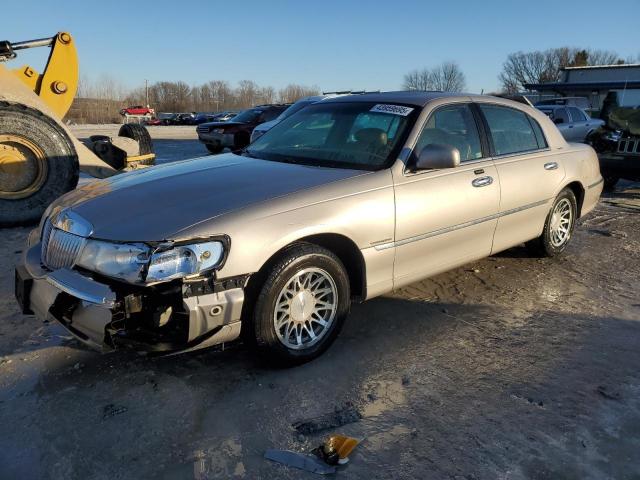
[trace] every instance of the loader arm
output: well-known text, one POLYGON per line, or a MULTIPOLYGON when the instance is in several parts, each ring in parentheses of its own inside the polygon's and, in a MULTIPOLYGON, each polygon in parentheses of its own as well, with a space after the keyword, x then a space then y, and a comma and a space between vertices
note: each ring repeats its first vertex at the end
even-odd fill
POLYGON ((0 61, 16 57, 15 51, 30 48, 50 46, 51 50, 43 73, 38 73, 32 66, 24 65, 11 71, 53 111, 59 119, 63 118, 70 108, 77 90, 79 74, 77 53, 72 36, 66 32, 61 32, 53 37, 14 43, 4 42, 0 45, 0 61))

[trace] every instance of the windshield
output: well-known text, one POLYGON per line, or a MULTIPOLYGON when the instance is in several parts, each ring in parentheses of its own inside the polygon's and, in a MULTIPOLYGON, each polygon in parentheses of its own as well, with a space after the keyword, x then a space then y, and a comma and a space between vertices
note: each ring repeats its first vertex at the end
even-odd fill
POLYGON ((398 105, 352 102, 354 103, 327 103, 310 105, 279 123, 248 147, 245 152, 250 156, 276 161, 331 167, 376 170, 388 165, 401 147, 418 113, 417 108, 398 105))
POLYGON ((251 123, 257 120, 260 115, 263 111, 256 109, 250 109, 243 111, 234 117, 234 122, 247 123, 251 123))
POLYGON ((303 108, 315 102, 313 101, 298 101, 289 107, 280 114, 276 120, 281 121, 289 117, 303 108))

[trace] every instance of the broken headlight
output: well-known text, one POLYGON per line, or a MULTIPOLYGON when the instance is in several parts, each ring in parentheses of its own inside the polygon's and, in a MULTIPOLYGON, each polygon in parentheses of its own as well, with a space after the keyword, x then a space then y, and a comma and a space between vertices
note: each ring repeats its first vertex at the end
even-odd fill
POLYGON ((76 265, 107 276, 123 280, 130 283, 141 283, 143 280, 144 266, 149 262, 149 247, 141 243, 129 244, 120 244, 96 240, 87 240, 85 245, 76 263, 76 265))
POLYGON ((176 246, 167 250, 157 252, 152 254, 149 264, 146 280, 148 283, 165 281, 177 278, 181 278, 209 270, 219 265, 223 257, 224 248, 222 243, 218 241, 213 241, 188 245, 176 246))
POLYGON ((223 258, 224 248, 222 242, 216 241, 177 246, 154 250, 142 243, 120 244, 95 240, 88 240, 84 247, 76 265, 104 275, 131 283, 156 283, 198 274, 218 266, 223 258))

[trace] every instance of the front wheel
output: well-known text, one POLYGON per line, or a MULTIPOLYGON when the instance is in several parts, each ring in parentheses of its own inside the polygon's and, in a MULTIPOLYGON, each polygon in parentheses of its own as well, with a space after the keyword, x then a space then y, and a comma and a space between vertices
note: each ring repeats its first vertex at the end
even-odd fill
POLYGON ((311 360, 325 351, 336 338, 350 310, 350 294, 349 279, 341 260, 331 252, 313 244, 301 243, 290 247, 270 269, 258 295, 252 317, 252 323, 256 346, 268 359, 280 364, 291 365, 300 364, 311 360))
POLYGON ((570 242, 577 218, 577 204, 575 196, 571 189, 565 188, 560 193, 555 200, 546 219, 543 232, 541 236, 526 243, 527 248, 536 256, 543 256, 552 257, 561 254, 566 248, 570 242))

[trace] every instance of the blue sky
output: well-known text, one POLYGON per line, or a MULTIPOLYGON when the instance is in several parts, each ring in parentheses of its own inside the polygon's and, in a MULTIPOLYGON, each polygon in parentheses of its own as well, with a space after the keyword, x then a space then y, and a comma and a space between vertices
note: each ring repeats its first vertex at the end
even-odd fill
MULTIPOLYGON (((234 84, 243 78, 279 88, 291 83, 319 86, 323 90, 351 89, 388 90, 400 88, 404 74, 412 69, 433 66, 450 59, 458 62, 467 77, 467 91, 475 92, 495 90, 499 84, 497 76, 508 53, 520 50, 526 51, 566 45, 614 50, 624 58, 640 55, 640 0, 592 1, 454 1, 429 2, 416 0, 370 1, 287 1, 273 0, 181 1, 41 1, 19 0, 3 4, 2 39, 16 41, 47 36, 62 30, 70 31, 77 41, 82 75, 94 78, 107 73, 128 87, 142 86, 144 81, 183 80, 192 85, 215 79, 227 80, 234 84), (605 5, 613 6, 608 13, 605 5)), ((38 67, 43 54, 30 53, 19 58, 38 67)))

